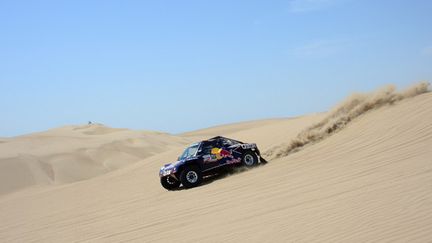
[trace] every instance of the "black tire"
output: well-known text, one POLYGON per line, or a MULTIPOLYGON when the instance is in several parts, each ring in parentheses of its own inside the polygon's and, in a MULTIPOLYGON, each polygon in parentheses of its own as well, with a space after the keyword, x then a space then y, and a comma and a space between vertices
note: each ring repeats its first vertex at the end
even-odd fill
POLYGON ((180 181, 182 185, 186 188, 190 188, 198 186, 202 181, 202 174, 200 169, 196 166, 188 166, 181 172, 180 177, 180 181))
POLYGON ((257 155, 253 152, 252 151, 248 151, 243 154, 242 161, 243 166, 248 167, 253 167, 257 165, 258 163, 258 159, 257 155))
POLYGON ((161 184, 165 189, 170 190, 174 190, 180 187, 181 182, 177 180, 170 176, 160 177, 161 183, 161 184))

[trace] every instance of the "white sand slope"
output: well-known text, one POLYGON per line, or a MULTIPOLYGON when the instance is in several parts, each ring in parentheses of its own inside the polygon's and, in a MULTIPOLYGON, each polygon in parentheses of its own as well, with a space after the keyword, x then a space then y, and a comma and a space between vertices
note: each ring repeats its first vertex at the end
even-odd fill
POLYGON ((276 119, 262 120, 219 126, 182 134, 180 135, 186 138, 196 141, 216 136, 221 136, 232 137, 242 141, 259 141, 259 148, 263 151, 267 150, 267 149, 285 142, 288 138, 292 138, 296 136, 298 132, 320 121, 325 117, 325 113, 316 114, 293 118, 276 119))
POLYGON ((97 124, 79 126, 70 126, 54 129, 44 132, 7 139, 0 140, 0 195, 35 185, 47 185, 68 183, 89 178, 109 172, 133 163, 161 152, 166 151, 178 146, 183 146, 190 141, 164 133, 145 131, 133 131, 126 129, 116 129, 97 124))
MULTIPOLYGON (((366 242, 370 241, 401 242, 429 242, 432 236, 432 93, 427 93, 373 109, 354 119, 342 129, 318 142, 309 144, 296 153, 282 154, 265 166, 217 180, 197 188, 170 192, 164 190, 159 184, 157 172, 162 163, 174 160, 183 147, 178 146, 113 172, 87 180, 57 186, 31 189, 3 196, 0 200, 0 242, 73 242, 77 241, 96 242, 117 242, 124 241, 147 242, 264 242, 366 242)), ((204 137, 220 133, 240 139, 255 142, 266 150, 281 149, 301 131, 323 119, 323 114, 293 119, 285 119, 247 123, 247 129, 217 128, 185 134, 186 139, 204 137)))

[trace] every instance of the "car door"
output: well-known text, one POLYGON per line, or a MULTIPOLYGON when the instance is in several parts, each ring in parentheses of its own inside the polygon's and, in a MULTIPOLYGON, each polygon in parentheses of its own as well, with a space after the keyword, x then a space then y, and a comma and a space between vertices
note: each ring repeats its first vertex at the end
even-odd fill
POLYGON ((206 142, 202 144, 202 145, 199 152, 202 156, 203 162, 203 166, 202 166, 204 171, 207 170, 211 169, 215 167, 219 166, 219 160, 217 154, 213 153, 216 151, 214 150, 215 146, 214 143, 206 142))

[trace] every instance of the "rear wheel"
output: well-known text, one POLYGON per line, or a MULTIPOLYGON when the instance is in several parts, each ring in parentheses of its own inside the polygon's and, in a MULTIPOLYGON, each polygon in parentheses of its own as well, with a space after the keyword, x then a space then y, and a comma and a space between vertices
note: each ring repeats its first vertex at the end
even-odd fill
POLYGON ((161 184, 165 189, 169 190, 173 190, 179 188, 180 184, 181 184, 180 181, 177 180, 170 176, 164 176, 166 177, 161 177, 161 184))
POLYGON ((185 188, 190 188, 198 186, 201 183, 202 179, 202 174, 200 170, 197 166, 189 166, 191 167, 187 167, 181 172, 180 176, 180 180, 182 184, 185 188))
POLYGON ((258 163, 258 158, 256 154, 254 152, 248 151, 249 152, 245 152, 242 159, 242 164, 246 167, 252 167, 257 165, 258 163))

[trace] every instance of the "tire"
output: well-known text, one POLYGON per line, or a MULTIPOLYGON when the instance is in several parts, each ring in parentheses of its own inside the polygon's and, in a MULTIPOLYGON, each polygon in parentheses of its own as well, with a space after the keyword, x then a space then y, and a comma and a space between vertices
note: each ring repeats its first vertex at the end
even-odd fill
POLYGON ((161 182, 161 184, 165 189, 170 190, 174 190, 180 187, 181 182, 177 180, 172 177, 168 176, 165 176, 160 178, 161 182))
POLYGON ((201 183, 202 179, 202 174, 200 169, 196 166, 191 166, 187 167, 181 172, 180 177, 180 181, 182 185, 186 188, 190 188, 198 186, 201 183))
POLYGON ((248 151, 243 154, 242 161, 243 166, 248 167, 253 167, 257 165, 258 163, 258 159, 257 155, 254 152, 248 151))

